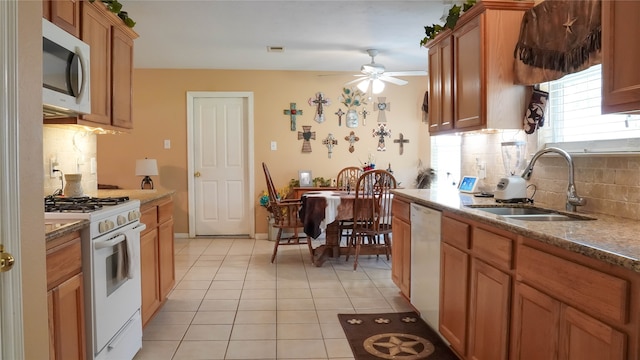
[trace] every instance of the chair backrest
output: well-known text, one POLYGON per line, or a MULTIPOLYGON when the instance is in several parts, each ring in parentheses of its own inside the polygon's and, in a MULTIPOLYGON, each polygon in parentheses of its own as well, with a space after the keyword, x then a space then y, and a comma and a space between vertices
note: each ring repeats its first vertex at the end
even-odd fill
POLYGON ((354 207, 354 223, 369 223, 372 229, 377 231, 381 224, 390 224, 391 217, 392 195, 389 189, 394 189, 398 186, 396 180, 392 174, 385 170, 371 170, 363 173, 358 179, 356 186, 356 191, 354 207))
POLYGON ((338 190, 344 191, 351 190, 355 191, 356 184, 359 178, 362 173, 362 169, 360 167, 352 166, 350 167, 346 167, 341 170, 338 174, 336 178, 336 185, 338 190))
POLYGON ((288 205, 281 204, 281 200, 278 196, 277 190, 273 183, 272 179, 269 172, 267 165, 263 162, 262 164, 268 191, 269 199, 269 204, 267 208, 272 215, 274 219, 275 223, 281 225, 287 223, 294 223, 297 216, 297 212, 292 209, 288 209, 288 205))

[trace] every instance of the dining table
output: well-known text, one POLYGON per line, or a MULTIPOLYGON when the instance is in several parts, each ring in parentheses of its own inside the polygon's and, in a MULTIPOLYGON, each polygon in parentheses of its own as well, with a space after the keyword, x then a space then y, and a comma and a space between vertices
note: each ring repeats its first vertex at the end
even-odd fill
MULTIPOLYGON (((325 235, 325 242, 317 247, 313 248, 313 264, 319 267, 329 258, 335 258, 349 253, 350 249, 349 245, 341 246, 341 234, 339 224, 340 220, 348 220, 353 219, 356 196, 355 191, 342 191, 334 190, 332 191, 312 191, 304 193, 301 198, 302 206, 300 207, 299 214, 301 220, 304 225, 304 233, 314 239, 318 239, 323 232, 325 235)), ((384 250, 376 246, 362 246, 360 254, 367 255, 375 254, 376 255, 385 254, 384 250)))

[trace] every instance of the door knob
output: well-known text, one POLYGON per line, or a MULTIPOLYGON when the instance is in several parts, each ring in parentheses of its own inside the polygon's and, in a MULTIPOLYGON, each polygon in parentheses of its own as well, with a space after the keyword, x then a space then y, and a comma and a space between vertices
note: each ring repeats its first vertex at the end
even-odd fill
POLYGON ((13 256, 9 253, 5 253, 4 250, 4 246, 0 244, 0 272, 5 272, 11 270, 15 262, 15 260, 13 256))
POLYGON ((200 177, 201 175, 202 174, 198 171, 194 173, 195 178, 196 177, 200 177))

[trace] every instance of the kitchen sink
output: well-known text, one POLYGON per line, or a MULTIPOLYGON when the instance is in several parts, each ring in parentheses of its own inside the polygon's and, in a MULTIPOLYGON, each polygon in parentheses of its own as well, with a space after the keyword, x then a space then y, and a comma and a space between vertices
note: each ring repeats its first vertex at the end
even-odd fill
POLYGON ((595 218, 585 216, 572 213, 562 213, 554 210, 530 206, 528 205, 506 205, 502 206, 472 205, 466 205, 470 208, 491 213, 507 219, 531 221, 568 221, 595 220, 595 218))

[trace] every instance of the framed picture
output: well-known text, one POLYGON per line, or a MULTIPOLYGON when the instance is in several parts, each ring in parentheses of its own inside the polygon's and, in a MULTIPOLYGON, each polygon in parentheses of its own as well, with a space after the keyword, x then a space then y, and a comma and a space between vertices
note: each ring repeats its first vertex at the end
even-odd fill
POLYGON ((299 170, 299 179, 300 187, 308 187, 312 186, 312 174, 310 170, 299 170))

